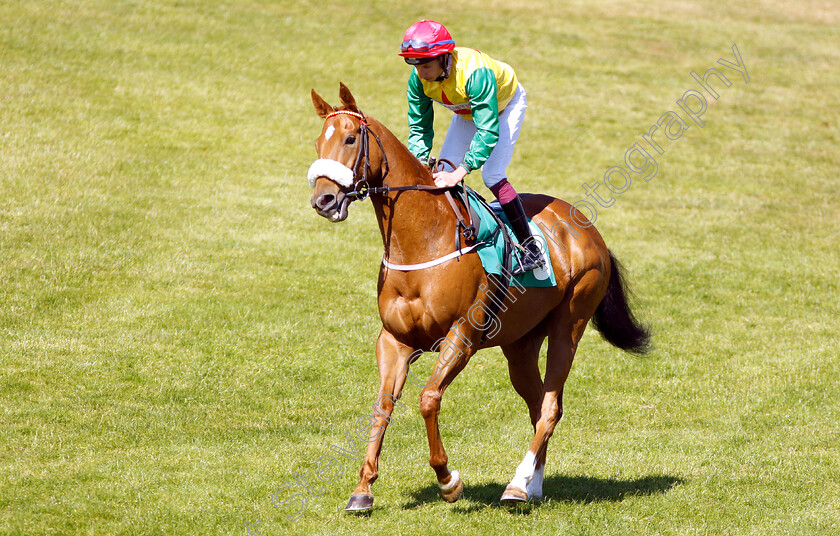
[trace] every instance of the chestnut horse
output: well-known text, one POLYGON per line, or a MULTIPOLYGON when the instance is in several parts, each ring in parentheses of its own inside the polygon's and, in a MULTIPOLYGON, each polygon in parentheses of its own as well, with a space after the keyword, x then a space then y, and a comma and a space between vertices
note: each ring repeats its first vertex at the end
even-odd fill
POLYGON ((522 195, 527 215, 544 230, 552 230, 547 246, 557 287, 523 288, 509 293, 496 319, 496 331, 485 341, 483 336, 490 318, 486 308, 475 308, 491 298, 497 279, 487 277, 477 254, 457 249, 452 238, 458 230, 458 216, 440 188, 435 188, 431 173, 384 125, 361 112, 346 85, 340 84, 341 107, 332 107, 312 89, 314 109, 325 122, 316 144, 318 159, 310 166, 311 204, 318 214, 336 223, 347 219, 350 201, 370 196, 385 247, 378 283, 378 306, 382 327, 375 347, 380 384, 373 426, 377 430, 368 445, 359 480, 345 510, 366 511, 373 507, 372 483, 376 480, 384 433, 405 383, 411 362, 424 351, 439 351, 434 372, 421 391, 419 407, 427 428, 431 463, 444 500, 454 503, 463 493, 463 482, 457 471, 450 470, 438 426, 442 394, 477 350, 500 345, 508 362, 510 378, 517 393, 526 401, 535 433, 531 444, 500 500, 512 503, 541 498, 548 441, 562 415, 562 393, 578 344, 590 319, 607 341, 624 350, 641 353, 648 349, 649 333, 630 312, 619 266, 596 229, 579 212, 564 201, 544 195, 522 195), (538 367, 539 350, 545 338, 549 339, 544 382, 538 367))

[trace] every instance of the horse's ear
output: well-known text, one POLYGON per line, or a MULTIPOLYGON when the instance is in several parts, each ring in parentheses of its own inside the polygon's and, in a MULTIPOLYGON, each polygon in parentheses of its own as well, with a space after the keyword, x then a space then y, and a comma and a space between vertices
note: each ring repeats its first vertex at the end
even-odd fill
POLYGON ((316 111, 320 117, 325 119, 328 114, 334 112, 335 108, 327 103, 321 96, 312 89, 311 94, 312 101, 316 111))
POLYGON ((341 102, 344 107, 349 110, 358 113, 362 113, 357 106, 355 99, 349 89, 344 83, 340 83, 340 92, 339 94, 341 102))

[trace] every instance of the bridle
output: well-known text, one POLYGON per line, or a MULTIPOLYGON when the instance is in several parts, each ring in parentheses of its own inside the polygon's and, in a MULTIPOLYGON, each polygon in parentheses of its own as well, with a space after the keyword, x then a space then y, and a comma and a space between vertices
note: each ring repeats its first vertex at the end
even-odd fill
POLYGON ((369 128, 366 116, 362 113, 348 110, 337 110, 327 115, 325 119, 340 115, 349 115, 360 120, 360 147, 352 169, 354 178, 358 177, 361 168, 361 179, 354 184, 354 190, 344 194, 356 200, 365 200, 371 195, 385 195, 393 191, 409 191, 414 190, 440 192, 448 190, 448 188, 426 185, 399 186, 391 187, 384 183, 390 169, 384 147, 379 136, 369 128), (369 187, 368 178, 371 172, 369 149, 370 147, 369 138, 372 134, 379 147, 384 160, 385 172, 382 178, 383 186, 377 187, 369 187))
POLYGON ((362 113, 349 110, 337 110, 325 116, 325 120, 338 115, 349 115, 360 120, 360 146, 352 169, 354 179, 361 173, 361 179, 354 183, 354 190, 345 194, 353 200, 364 200, 372 194, 387 193, 387 186, 385 191, 381 193, 382 187, 370 188, 368 178, 372 171, 370 163, 370 149, 369 136, 373 135, 379 147, 384 161, 385 171, 382 177, 383 183, 390 170, 389 164, 380 137, 370 129, 366 116, 362 113))
MULTIPOLYGON (((443 192, 458 220, 457 229, 461 231, 461 236, 468 240, 473 239, 477 236, 477 229, 473 223, 469 208, 466 213, 470 221, 465 220, 450 193, 450 188, 429 185, 389 186, 384 182, 389 173, 390 169, 387 156, 380 138, 375 132, 370 129, 366 116, 362 113, 349 110, 337 110, 326 115, 325 120, 338 115, 347 115, 357 118, 360 122, 360 146, 352 170, 354 180, 361 173, 361 179, 354 183, 353 190, 344 195, 352 200, 364 200, 373 195, 387 195, 391 192, 414 191, 443 192), (383 186, 373 187, 369 186, 368 178, 372 171, 370 163, 370 134, 374 137, 380 149, 384 163, 385 171, 382 177, 383 186)), ((454 168, 452 162, 438 160, 438 164, 445 162, 454 168)))

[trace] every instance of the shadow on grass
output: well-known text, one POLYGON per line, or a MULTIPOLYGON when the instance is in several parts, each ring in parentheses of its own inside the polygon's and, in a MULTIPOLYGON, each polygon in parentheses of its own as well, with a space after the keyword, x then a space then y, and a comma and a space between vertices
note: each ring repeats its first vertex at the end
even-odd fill
MULTIPOLYGON (((576 476, 572 477, 556 475, 547 477, 543 486, 544 495, 547 500, 585 504, 597 502, 621 502, 627 497, 650 496, 666 493, 676 486, 686 482, 682 478, 665 475, 652 475, 630 480, 576 476)), ((463 497, 475 504, 453 507, 454 512, 467 513, 490 507, 502 507, 499 500, 507 484, 486 483, 472 486, 466 484, 463 497)), ((427 503, 442 501, 437 486, 433 484, 411 493, 411 500, 404 505, 402 509, 412 509, 427 503)), ((504 506, 523 514, 529 514, 540 502, 529 502, 511 507, 504 506)))

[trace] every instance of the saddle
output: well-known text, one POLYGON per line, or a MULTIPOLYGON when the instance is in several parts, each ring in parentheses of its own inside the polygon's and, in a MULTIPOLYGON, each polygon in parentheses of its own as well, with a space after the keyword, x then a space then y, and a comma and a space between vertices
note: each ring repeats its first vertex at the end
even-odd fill
MULTIPOLYGON (((467 207, 469 222, 464 222, 466 234, 475 233, 476 249, 488 278, 494 286, 489 302, 484 304, 488 317, 485 323, 488 327, 483 334, 482 343, 486 341, 488 330, 501 309, 506 298, 510 292, 510 287, 515 287, 523 293, 525 287, 539 287, 556 286, 556 281, 550 263, 550 257, 546 255, 546 267, 513 276, 514 269, 520 261, 518 251, 520 247, 500 206, 489 203, 475 191, 462 183, 451 191, 453 196, 467 207)), ((541 230, 531 223, 534 234, 545 243, 545 238, 541 230)))

